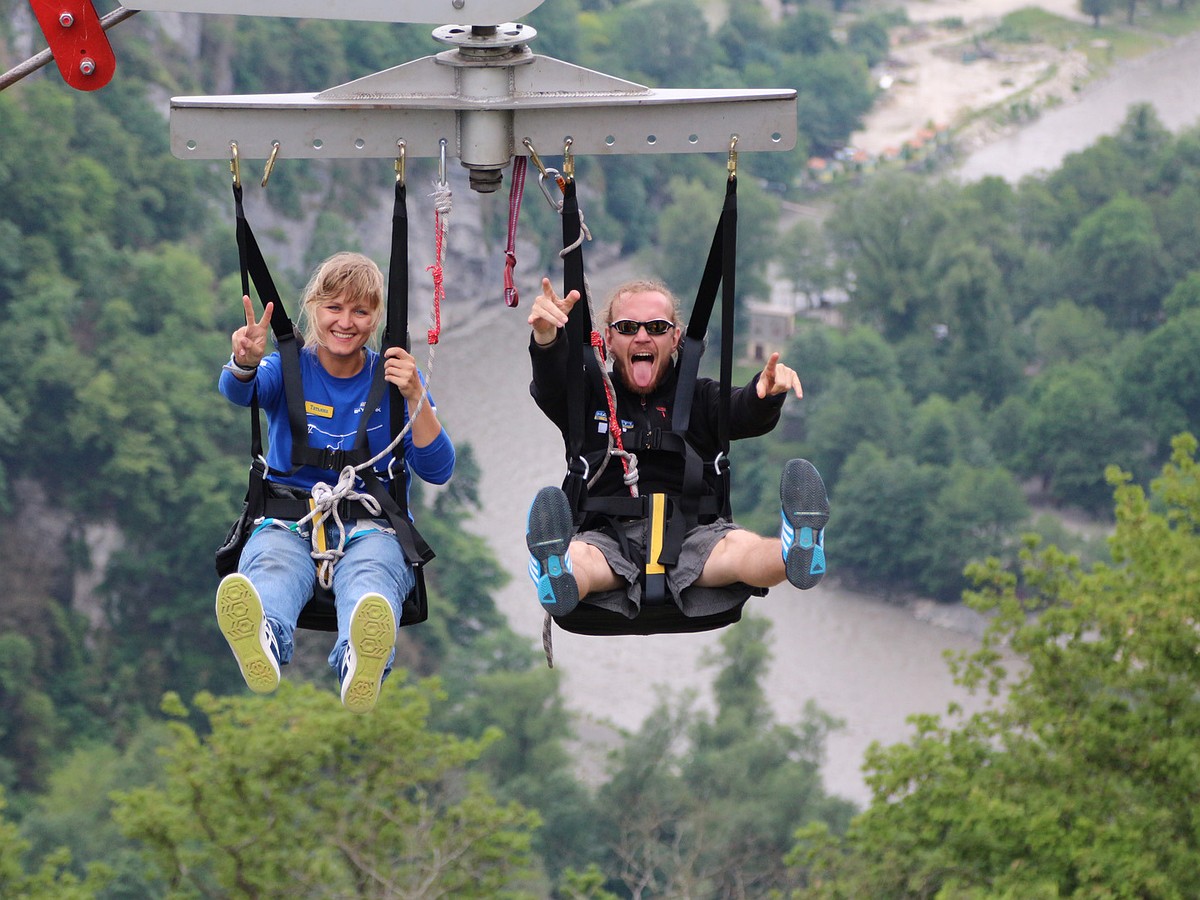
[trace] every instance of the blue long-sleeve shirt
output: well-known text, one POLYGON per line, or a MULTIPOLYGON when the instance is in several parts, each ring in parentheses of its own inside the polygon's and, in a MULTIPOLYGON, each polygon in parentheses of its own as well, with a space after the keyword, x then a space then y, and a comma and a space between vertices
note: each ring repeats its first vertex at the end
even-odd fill
MULTIPOLYGON (((319 449, 350 450, 354 445, 363 408, 369 393, 376 365, 382 364, 379 354, 367 348, 365 363, 359 373, 349 378, 335 377, 326 371, 314 352, 302 349, 299 354, 304 393, 309 444, 319 449)), ((263 359, 253 380, 243 383, 228 370, 222 370, 218 386, 223 396, 239 406, 249 407, 256 386, 260 408, 267 412, 268 444, 266 455, 269 481, 308 491, 319 481, 335 485, 341 473, 306 465, 291 473, 292 442, 280 360, 277 351, 263 359)), ((432 484, 444 484, 451 477, 455 463, 454 447, 444 429, 425 447, 415 447, 409 431, 401 441, 410 482, 412 473, 432 484)), ((370 415, 367 431, 370 456, 374 457, 391 442, 389 392, 385 392, 383 400, 370 415)), ((375 465, 376 471, 386 475, 392 453, 375 465)))

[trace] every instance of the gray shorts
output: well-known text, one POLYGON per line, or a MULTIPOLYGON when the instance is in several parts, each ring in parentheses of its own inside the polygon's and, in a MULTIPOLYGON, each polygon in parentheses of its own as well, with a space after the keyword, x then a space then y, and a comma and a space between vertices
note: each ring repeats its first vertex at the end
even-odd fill
MULTIPOLYGON (((715 545, 729 532, 741 529, 739 525, 720 519, 712 523, 692 528, 684 537, 677 565, 667 568, 666 580, 669 592, 685 616, 694 617, 722 613, 739 606, 750 597, 754 589, 741 582, 719 587, 703 587, 695 585, 715 545)), ((581 531, 574 538, 600 549, 615 574, 627 582, 627 587, 589 594, 583 601, 622 614, 631 619, 637 616, 641 603, 642 587, 640 582, 645 556, 645 537, 647 520, 633 520, 622 525, 633 559, 626 557, 619 542, 604 530, 581 531)))

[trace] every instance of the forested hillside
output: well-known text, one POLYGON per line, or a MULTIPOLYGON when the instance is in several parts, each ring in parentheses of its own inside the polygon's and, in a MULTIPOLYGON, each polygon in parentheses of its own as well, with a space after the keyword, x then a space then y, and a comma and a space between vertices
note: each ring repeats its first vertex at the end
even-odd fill
POLYGON ((1194 229, 1200 201, 1196 186, 1200 130, 1173 136, 1160 125, 1151 107, 1136 107, 1116 135, 1068 158, 1057 172, 1013 186, 993 177, 967 186, 902 173, 880 176, 838 199, 821 234, 802 225, 788 240, 803 248, 800 284, 851 286, 842 329, 807 323, 792 342, 790 355, 804 362, 806 396, 791 444, 770 449, 784 458, 802 451, 818 464, 837 499, 839 559, 861 578, 951 600, 967 585, 960 574, 968 561, 990 554, 1011 557, 1017 534, 1033 525, 1061 544, 1072 542, 1051 517, 1030 524, 1028 503, 1104 516, 1111 502, 1103 470, 1116 463, 1143 481, 1166 460, 1172 436, 1200 424, 1198 356, 1200 275, 1194 229), (906 509, 904 528, 895 528, 895 509, 906 509))
MULTIPOLYGON (((1041 662, 1012 717, 971 724, 968 737, 927 722, 912 748, 873 756, 880 803, 913 797, 850 828, 851 805, 826 795, 817 774, 830 718, 811 708, 801 723, 776 723, 760 687, 770 636, 753 618, 727 633, 713 667, 715 711, 672 700, 615 751, 610 768, 583 782, 554 673, 503 623, 490 594, 504 576, 490 549, 461 528, 476 509, 479 465, 465 446, 449 488, 413 497, 419 525, 439 556, 430 569, 432 621, 401 632, 399 671, 375 716, 348 722, 321 666, 293 666, 278 696, 250 699, 212 619, 213 555, 241 503, 248 460, 248 421, 214 390, 241 307, 225 164, 181 163, 167 152, 166 97, 181 93, 317 90, 439 50, 424 27, 140 14, 114 31, 118 76, 94 95, 71 92, 51 67, 0 94, 0 446, 0 484, 11 531, 0 552, 8 574, 0 615, 0 787, 8 805, 0 854, 0 895, 33 897, 370 896, 736 897, 831 888, 830 896, 908 896, 993 885, 1067 895, 1169 862, 1161 884, 1146 874, 1139 896, 1187 896, 1195 836, 1154 821, 1161 785, 1175 778, 1193 792, 1195 637, 1185 618, 1195 545, 1194 449, 1175 435, 1200 432, 1200 131, 1169 135, 1149 108, 1132 109, 1124 128, 1041 179, 961 185, 914 173, 883 174, 821 201, 825 224, 779 232, 780 191, 795 202, 804 158, 844 143, 873 99, 866 72, 886 49, 887 14, 792 3, 779 23, 757 2, 732 2, 714 27, 693 0, 550 0, 532 16, 541 52, 655 86, 792 86, 800 93, 801 146, 793 153, 745 155, 739 287, 747 297, 768 295, 775 270, 826 314, 820 298, 844 298, 836 326, 804 315, 786 354, 803 373, 806 397, 774 443, 738 448, 735 511, 764 532, 778 524, 772 482, 783 458, 805 454, 822 468, 834 502, 838 576, 954 601, 968 585, 963 568, 993 556, 985 597, 1000 605, 1017 648, 1041 662), (1037 705, 1052 692, 1054 659, 1078 665, 1079 722, 1121 739, 1105 750, 1113 798, 1137 798, 1146 829, 1176 836, 1184 851, 1137 850, 1134 832, 1108 833, 1129 869, 1038 868, 1020 839, 988 846, 990 867, 973 867, 977 833, 943 847, 903 817, 959 816, 962 792, 1002 793, 975 775, 973 760, 1002 752, 1007 729, 1032 737, 1013 760, 1053 746, 1042 767, 998 766, 1008 787, 1038 773, 1087 770, 1104 740, 1037 744, 1063 710, 1037 705), (1125 544, 1085 547, 1084 563, 1037 555, 1018 573, 1019 534, 1032 529, 1078 550, 1052 519, 1032 520, 1030 502, 1112 518, 1111 464, 1141 486, 1167 464, 1153 507, 1133 485, 1119 495, 1125 544), (1059 607, 1079 610, 1044 632, 1020 630, 1021 614, 1059 607), (1107 590, 1118 598, 1121 621, 1082 600, 1107 590), (1161 755, 1134 752, 1147 735, 1162 736, 1161 755), (1079 636, 1103 633, 1107 658, 1079 636), (1157 676, 1171 687, 1161 705, 1151 689, 1157 676), (1155 777, 1116 777, 1125 763, 1155 777), (794 853, 796 829, 818 822, 794 853), (1121 642, 1151 624, 1146 644, 1121 642), (972 758, 958 766, 939 743, 972 758), (1129 669, 1106 681, 1113 658, 1129 669)), ((647 157, 579 161, 592 229, 621 254, 638 257, 688 297, 712 225, 694 211, 714 204, 724 160, 647 157)), ((361 226, 391 177, 390 165, 291 163, 274 172, 260 231, 277 255, 284 296, 333 248, 375 247, 361 226)), ((24 0, 0 0, 6 62, 36 50, 24 0)), ((1046 830, 1121 809, 1121 802, 1055 820, 1062 798, 1044 799, 1046 830)), ((548 206, 526 203, 526 237, 556 233, 548 206)), ((995 820, 1021 821, 1018 789, 995 820)), ((464 271, 479 265, 462 242, 452 245, 464 271)), ((477 227, 503 229, 496 204, 477 227)), ((964 677, 984 681, 988 656, 964 677)))

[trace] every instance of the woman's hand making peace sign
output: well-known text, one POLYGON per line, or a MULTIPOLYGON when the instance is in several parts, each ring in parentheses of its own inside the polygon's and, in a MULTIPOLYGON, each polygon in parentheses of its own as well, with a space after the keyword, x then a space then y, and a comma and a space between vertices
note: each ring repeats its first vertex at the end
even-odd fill
MULTIPOLYGON (((246 324, 235 331, 232 335, 232 355, 235 363, 248 370, 257 368, 267 353, 267 337, 270 330, 270 322, 273 311, 273 302, 267 302, 262 319, 256 321, 251 299, 248 295, 243 295, 243 301, 246 324)), ((238 375, 239 380, 248 381, 251 376, 245 377, 238 375)))

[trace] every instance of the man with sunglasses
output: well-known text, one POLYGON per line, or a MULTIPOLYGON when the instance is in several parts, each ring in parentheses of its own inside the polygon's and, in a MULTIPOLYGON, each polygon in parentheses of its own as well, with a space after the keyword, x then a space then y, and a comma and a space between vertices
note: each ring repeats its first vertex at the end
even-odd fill
MULTIPOLYGON (((616 427, 635 454, 638 493, 680 497, 684 484, 684 457, 649 438, 671 429, 677 381, 676 354, 683 337, 678 300, 658 281, 635 281, 621 285, 611 295, 599 318, 612 369, 611 386, 619 425, 610 422, 604 385, 589 384, 585 408, 589 418, 583 450, 593 481, 589 482, 588 497, 629 497, 627 469, 609 457, 609 429, 616 427)), ((669 593, 687 617, 722 613, 744 602, 755 588, 769 588, 786 580, 803 590, 817 585, 826 570, 822 535, 830 510, 820 473, 807 460, 789 460, 781 480, 782 524, 780 537, 764 538, 719 517, 690 523, 676 563, 665 575, 669 593)), ((541 489, 530 508, 527 536, 531 574, 543 607, 555 616, 570 614, 581 599, 632 618, 639 612, 646 534, 645 520, 589 513, 575 535, 569 500, 560 488, 541 489)), ((527 319, 531 327, 532 395, 542 412, 568 435, 568 378, 568 349, 562 331, 579 296, 577 290, 560 299, 546 277, 527 319)), ((764 435, 776 427, 786 395, 804 396, 799 376, 774 353, 747 386, 733 389, 729 408, 729 437, 735 439, 764 435)), ((686 442, 705 460, 713 460, 721 450, 717 433, 718 381, 699 377, 694 391, 686 442)), ((716 474, 712 465, 704 465, 704 483, 715 492, 716 474)))

